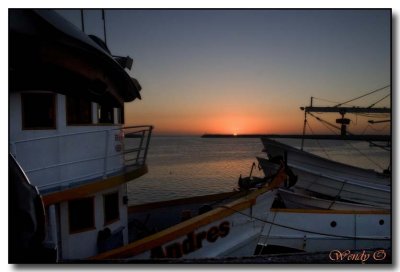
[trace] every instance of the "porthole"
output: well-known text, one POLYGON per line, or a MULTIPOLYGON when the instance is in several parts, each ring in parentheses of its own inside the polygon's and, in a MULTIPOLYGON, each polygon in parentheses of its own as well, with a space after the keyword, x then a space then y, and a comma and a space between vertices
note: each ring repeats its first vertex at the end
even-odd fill
POLYGON ((384 223, 385 223, 383 219, 382 219, 380 220, 379 221, 379 225, 384 225, 384 223))
POLYGON ((330 224, 330 225, 332 228, 336 227, 337 224, 336 221, 332 221, 330 224))

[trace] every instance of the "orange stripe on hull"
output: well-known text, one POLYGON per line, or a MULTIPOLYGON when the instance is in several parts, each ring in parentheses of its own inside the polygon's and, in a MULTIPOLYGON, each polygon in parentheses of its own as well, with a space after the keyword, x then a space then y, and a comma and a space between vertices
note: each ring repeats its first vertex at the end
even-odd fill
POLYGON ((53 204, 80 198, 88 196, 100 191, 115 187, 128 182, 141 176, 147 173, 148 169, 146 165, 142 167, 134 170, 132 170, 120 175, 113 177, 108 178, 103 180, 103 179, 70 189, 65 190, 52 193, 42 196, 43 202, 45 206, 53 204))

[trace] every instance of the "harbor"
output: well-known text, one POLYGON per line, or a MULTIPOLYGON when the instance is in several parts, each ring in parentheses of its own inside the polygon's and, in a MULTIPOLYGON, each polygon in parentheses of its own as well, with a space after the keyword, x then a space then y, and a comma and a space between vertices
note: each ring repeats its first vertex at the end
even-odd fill
MULTIPOLYGON (((303 93, 288 104, 270 103, 252 109, 267 110, 269 114, 255 114, 244 100, 259 103, 267 91, 258 92, 256 86, 251 96, 234 90, 222 100, 217 100, 221 93, 211 92, 213 100, 201 101, 212 88, 197 93, 195 85, 185 94, 178 89, 161 90, 140 70, 144 56, 154 58, 143 52, 160 49, 138 43, 138 64, 123 49, 120 37, 107 40, 108 28, 119 20, 143 20, 142 28, 157 30, 166 23, 159 10, 21 10, 10 10, 9 119, 9 263, 18 264, 48 263, 221 264, 392 264, 392 160, 391 86, 385 76, 364 89, 340 94, 333 100, 311 96, 309 106, 301 106, 309 98, 303 93), (102 39, 95 35, 86 28, 94 13, 101 16, 102 39)), ((292 19, 291 11, 219 11, 217 16, 208 10, 188 11, 165 11, 179 20, 187 20, 200 30, 210 17, 218 27, 231 27, 220 21, 220 16, 234 22, 239 16, 276 20, 277 15, 292 19)), ((387 17, 387 11, 366 11, 367 24, 387 17)), ((297 13, 308 20, 310 10, 297 13)), ((336 19, 349 14, 332 11, 336 19)), ((224 56, 226 42, 217 56, 224 56)), ((129 38, 120 28, 114 32, 129 38)), ((203 33, 214 36, 207 26, 203 33)), ((187 33, 178 27, 176 33, 187 33)), ((328 88, 319 94, 328 94, 328 88)), ((210 82, 216 79, 209 75, 210 82)))

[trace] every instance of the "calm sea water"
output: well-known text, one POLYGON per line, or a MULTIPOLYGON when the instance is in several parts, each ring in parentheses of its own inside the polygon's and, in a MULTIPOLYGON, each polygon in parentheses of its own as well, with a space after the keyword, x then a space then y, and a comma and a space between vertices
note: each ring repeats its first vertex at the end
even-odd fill
MULTIPOLYGON (((263 146, 260 139, 227 138, 219 139, 192 137, 152 137, 150 144, 147 161, 149 168, 149 173, 129 183, 128 188, 129 204, 137 204, 224 192, 228 192, 237 187, 237 182, 240 175, 245 176, 249 175, 252 163, 257 161, 256 156, 266 157, 262 152, 263 146)), ((362 167, 381 171, 388 166, 390 158, 390 152, 377 148, 370 147, 367 142, 322 141, 305 140, 305 150, 321 156, 362 167)), ((299 148, 302 140, 295 139, 278 140, 299 148)), ((253 172, 254 176, 263 176, 262 172, 256 167, 253 172)))

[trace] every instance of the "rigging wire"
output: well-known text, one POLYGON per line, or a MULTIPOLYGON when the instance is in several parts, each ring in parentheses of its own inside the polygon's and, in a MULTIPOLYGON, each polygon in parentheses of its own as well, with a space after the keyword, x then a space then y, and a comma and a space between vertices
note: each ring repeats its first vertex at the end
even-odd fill
POLYGON ((336 104, 340 103, 340 102, 328 100, 326 99, 315 97, 313 97, 314 100, 318 100, 334 104, 336 104))
MULTIPOLYGON (((263 239, 264 241, 260 250, 259 249, 259 254, 256 255, 261 255, 264 249, 268 244, 268 242, 271 230, 273 225, 271 223, 269 226, 268 233, 265 239, 263 239)), ((265 232, 264 231, 264 229, 267 223, 266 222, 262 222, 264 223, 262 229, 261 233, 265 232)), ((257 244, 259 245, 262 238, 262 235, 260 235, 258 239, 258 240, 257 244)), ((275 218, 277 213, 274 213, 272 221, 273 224, 275 220, 275 218)), ((269 217, 268 215, 267 219, 269 217)))
MULTIPOLYGON (((340 127, 336 126, 325 120, 312 114, 313 113, 307 113, 309 114, 313 117, 316 118, 316 119, 324 124, 328 125, 339 130, 341 129, 340 127)), ((391 150, 381 146, 378 146, 382 149, 387 150, 385 151, 389 151, 391 150)), ((349 131, 347 131, 347 134, 352 135, 356 135, 354 134, 349 131)), ((365 140, 368 142, 373 144, 373 142, 368 140, 365 140)), ((334 134, 339 135, 338 133, 334 132, 334 134)))
POLYGON ((372 108, 374 106, 378 103, 390 96, 390 93, 388 94, 384 97, 376 102, 369 106, 368 108, 372 108))
POLYGON ((390 113, 377 114, 361 113, 349 113, 352 114, 365 117, 380 118, 380 119, 383 118, 388 118, 390 115, 390 113))
POLYGON ((325 120, 317 116, 316 116, 313 114, 309 112, 307 113, 309 114, 313 117, 319 121, 323 123, 325 123, 330 126, 339 130, 341 129, 341 128, 337 126, 332 124, 325 120))
POLYGON ((344 104, 347 104, 348 103, 364 97, 379 91, 383 90, 387 88, 392 85, 389 84, 389 85, 383 87, 372 91, 360 96, 347 101, 342 103, 340 103, 334 106, 334 107, 338 107, 344 104))
POLYGON ((331 128, 331 127, 326 124, 327 123, 321 122, 330 132, 331 130, 331 134, 332 133, 335 135, 339 135, 339 133, 331 128))
MULTIPOLYGON (((327 102, 333 104, 340 104, 341 102, 329 100, 326 99, 313 97, 314 100, 319 100, 325 102, 327 102)), ((350 104, 347 106, 352 107, 357 107, 357 105, 350 104)), ((333 106, 331 107, 335 107, 337 106, 333 106)))
MULTIPOLYGON (((379 164, 373 160, 365 154, 360 150, 353 145, 348 141, 343 141, 348 145, 349 145, 355 150, 358 152, 364 157, 376 166, 380 168, 382 170, 384 170, 384 168, 379 164)), ((317 120, 321 121, 324 125, 325 124, 329 125, 338 129, 340 129, 332 124, 318 117, 317 116, 317 120)), ((377 146, 385 150, 389 151, 386 147, 377 146)), ((352 133, 348 132, 349 135, 353 135, 352 133)), ((370 143, 372 143, 372 141, 367 141, 370 143)), ((312 115, 314 114, 309 113, 314 117, 316 117, 312 115)))
MULTIPOLYGON (((319 140, 317 138, 316 141, 319 147, 325 154, 329 159, 331 159, 329 155, 325 149, 321 144, 319 140)), ((315 135, 315 134, 308 121, 307 124, 312 134, 315 135)))
MULTIPOLYGON (((360 150, 350 143, 350 141, 345 141, 345 143, 354 149, 358 152, 373 164, 378 167, 383 171, 385 168, 380 165, 380 164, 373 160, 360 150)), ((372 143, 371 141, 370 143, 372 143)))
POLYGON ((381 128, 379 129, 375 128, 372 126, 370 125, 372 124, 368 124, 368 127, 373 130, 378 132, 383 131, 388 128, 389 125, 387 124, 381 128))
MULTIPOLYGON (((310 112, 307 113, 319 121, 332 132, 337 135, 339 134, 332 131, 332 127, 338 130, 341 130, 341 128, 321 118, 316 116, 310 112)), ((372 94, 383 90, 387 88, 392 85, 388 85, 378 89, 376 89, 358 97, 354 98, 342 103, 339 103, 333 107, 338 107, 342 105, 356 100, 372 94)), ((349 141, 345 141, 346 144, 350 146, 372 163, 379 168, 383 170, 384 169, 381 165, 370 158, 360 150, 353 145, 349 141)), ((388 118, 390 114, 381 114, 359 113, 354 113, 356 118, 359 116, 365 117, 382 118, 388 118)), ((371 108, 391 95, 389 93, 382 98, 370 105, 368 108, 371 108)), ((387 151, 391 150, 386 148, 383 146, 375 145, 372 141, 366 140, 371 144, 387 151)), ((313 97, 318 100, 325 101, 331 103, 337 103, 335 102, 324 99, 313 97)), ((376 131, 382 131, 388 127, 386 126, 378 130, 371 128, 376 131)), ((370 126, 366 126, 362 134, 363 135, 370 126)), ((311 127, 307 121, 307 124, 313 134, 314 134, 311 127)), ((318 144, 322 149, 326 154, 326 151, 321 147, 319 142, 317 141, 318 144)), ((348 131, 347 132, 348 135, 355 135, 348 131)), ((306 126, 306 120, 304 126, 306 126)))
MULTIPOLYGON (((364 157, 376 166, 382 170, 384 170, 384 168, 380 165, 358 149, 354 146, 352 145, 347 141, 344 142, 349 145, 354 149, 357 151, 364 157)), ((326 127, 333 133, 337 135, 339 134, 337 133, 330 128, 327 124, 333 125, 328 122, 324 120, 323 120, 322 124, 326 127)), ((376 146, 383 149, 387 150, 389 150, 384 147, 380 146, 376 146)), ((368 142, 373 144, 372 141, 368 141, 368 142)), ((327 152, 323 149, 323 150, 325 153, 327 152)), ((328 156, 329 158, 329 155, 328 156)))
POLYGON ((367 124, 361 134, 362 135, 364 135, 366 131, 370 126, 370 124, 367 124))

